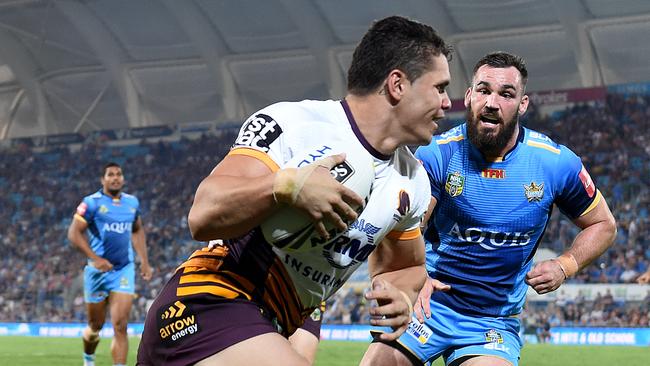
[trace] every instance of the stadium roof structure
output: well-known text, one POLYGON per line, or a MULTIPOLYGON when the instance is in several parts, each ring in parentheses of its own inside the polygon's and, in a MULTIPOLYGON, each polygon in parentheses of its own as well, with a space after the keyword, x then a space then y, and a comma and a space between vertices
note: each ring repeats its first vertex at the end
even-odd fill
POLYGON ((455 47, 450 92, 453 99, 461 97, 468 83, 474 62, 488 51, 503 50, 525 56, 530 73, 529 91, 588 87, 650 80, 650 1, 641 0, 210 0, 0 0, 0 140, 17 137, 204 121, 240 121, 262 106, 281 100, 341 98, 344 94, 346 73, 354 47, 373 20, 397 13, 432 25, 455 47))

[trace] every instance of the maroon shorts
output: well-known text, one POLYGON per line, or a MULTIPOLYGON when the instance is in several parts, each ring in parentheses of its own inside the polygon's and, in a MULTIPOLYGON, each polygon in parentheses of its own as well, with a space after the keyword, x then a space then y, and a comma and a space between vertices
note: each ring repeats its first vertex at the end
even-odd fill
POLYGON ((324 310, 324 302, 319 308, 315 309, 313 313, 308 317, 305 320, 303 324, 300 328, 309 332, 316 336, 316 338, 320 339, 320 331, 322 323, 322 317, 324 310))
POLYGON ((137 365, 165 365, 176 366, 193 364, 244 340, 266 333, 277 332, 276 328, 268 318, 264 316, 260 307, 254 303, 246 300, 229 299, 207 294, 176 297, 176 288, 179 281, 180 272, 177 272, 165 286, 148 311, 137 355, 137 365))

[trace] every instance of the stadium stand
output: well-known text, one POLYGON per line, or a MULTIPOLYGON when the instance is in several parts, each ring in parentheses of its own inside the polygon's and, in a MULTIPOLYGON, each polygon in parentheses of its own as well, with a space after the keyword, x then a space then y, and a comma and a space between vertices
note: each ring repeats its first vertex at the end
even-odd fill
MULTIPOLYGON (((149 303, 180 262, 200 244, 190 239, 186 218, 197 185, 227 151, 237 132, 233 127, 220 129, 192 138, 141 140, 124 145, 98 138, 91 143, 38 147, 18 142, 2 149, 0 157, 0 187, 5 194, 0 195, 0 262, 0 322, 81 322, 85 320, 81 276, 84 259, 66 240, 66 229, 82 193, 99 189, 99 170, 105 161, 114 160, 123 165, 127 181, 125 191, 137 195, 141 201, 151 264, 156 268, 152 282, 137 281, 136 291, 139 297, 135 302, 131 321, 142 321, 149 303)), ((571 146, 589 168, 596 183, 607 198, 619 225, 616 245, 592 265, 569 282, 575 284, 630 283, 650 266, 650 135, 650 95, 609 94, 605 101, 572 105, 549 114, 534 106, 524 118, 524 124, 547 134, 556 141, 571 146)), ((551 326, 566 325, 648 326, 650 321, 650 291, 641 302, 612 301, 612 295, 605 292, 588 301, 578 296, 567 298, 558 294, 554 301, 531 302, 526 311, 526 327, 534 334, 548 322, 551 326)), ((368 323, 367 304, 361 295, 367 283, 367 272, 359 271, 352 279, 354 285, 345 288, 329 301, 324 321, 333 324, 368 323)), ((569 246, 576 229, 555 210, 540 248, 559 253, 569 246)))

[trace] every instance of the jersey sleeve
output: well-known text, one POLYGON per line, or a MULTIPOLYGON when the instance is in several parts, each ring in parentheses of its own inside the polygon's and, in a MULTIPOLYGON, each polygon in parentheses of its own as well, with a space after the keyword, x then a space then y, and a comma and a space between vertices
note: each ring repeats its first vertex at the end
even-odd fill
POLYGON ((602 197, 580 159, 576 154, 565 146, 561 146, 561 151, 555 176, 557 189, 555 203, 565 215, 572 219, 582 216, 592 210, 598 203, 602 197))
POLYGON ((440 198, 441 192, 444 180, 444 173, 442 163, 442 153, 435 139, 431 144, 424 146, 418 148, 415 153, 416 158, 421 162, 428 177, 430 188, 431 196, 435 197, 438 201, 440 198))
POLYGON ((94 200, 90 197, 85 197, 79 205, 77 206, 74 218, 82 221, 86 223, 90 223, 94 221, 94 217, 97 209, 97 206, 94 200))
POLYGON ((238 136, 228 155, 244 155, 253 157, 261 161, 266 165, 274 172, 280 169, 285 160, 283 152, 284 142, 284 122, 280 122, 281 119, 273 112, 278 109, 271 106, 263 109, 255 113, 246 120, 240 129, 238 136))

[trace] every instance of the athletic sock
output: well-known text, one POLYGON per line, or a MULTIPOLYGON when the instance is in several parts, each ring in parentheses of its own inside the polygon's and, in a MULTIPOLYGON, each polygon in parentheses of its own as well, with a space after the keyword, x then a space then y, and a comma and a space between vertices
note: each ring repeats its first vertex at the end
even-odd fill
POLYGON ((95 354, 89 354, 83 353, 84 366, 95 366, 95 354))

